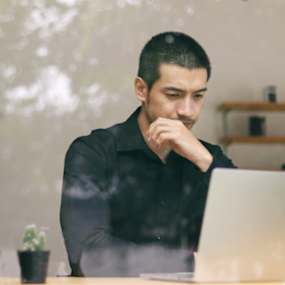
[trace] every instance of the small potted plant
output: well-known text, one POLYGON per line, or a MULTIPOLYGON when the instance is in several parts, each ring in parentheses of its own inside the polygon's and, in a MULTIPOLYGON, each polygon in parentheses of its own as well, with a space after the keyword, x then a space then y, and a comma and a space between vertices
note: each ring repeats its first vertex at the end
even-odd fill
POLYGON ((36 225, 28 225, 25 229, 23 240, 23 246, 22 250, 18 250, 18 256, 21 272, 21 279, 22 283, 45 283, 47 274, 49 257, 50 252, 46 248, 46 237, 44 232, 37 229, 36 225))

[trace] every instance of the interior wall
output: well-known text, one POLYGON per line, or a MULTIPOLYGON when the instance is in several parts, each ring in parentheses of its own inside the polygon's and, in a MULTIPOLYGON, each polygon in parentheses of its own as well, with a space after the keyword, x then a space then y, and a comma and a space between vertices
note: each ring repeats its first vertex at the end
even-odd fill
MULTIPOLYGON (((136 73, 139 53, 146 41, 154 34, 168 30, 175 30, 188 33, 198 40, 208 52, 213 66, 213 75, 209 82, 207 99, 204 111, 194 131, 197 136, 214 143, 218 142, 222 134, 222 118, 216 107, 224 100, 261 100, 264 86, 277 85, 278 101, 284 101, 285 39, 283 35, 285 0, 177 0, 12 0, 0 2, 0 94, 1 163, 0 175, 2 196, 0 202, 0 276, 18 275, 18 269, 15 251, 20 245, 21 236, 25 225, 35 223, 45 228, 48 235, 48 245, 52 252, 50 274, 67 273, 66 256, 59 226, 59 210, 64 154, 75 137, 89 133, 91 129, 109 126, 125 119, 139 105, 133 93, 133 84, 136 73)), ((235 145, 228 148, 228 153, 239 167, 265 169, 277 169, 285 162, 284 145, 235 145)), ((266 126, 268 134, 284 134, 284 114, 264 114, 267 118, 266 126)), ((249 113, 234 113, 229 116, 230 130, 234 133, 246 133, 249 113)))

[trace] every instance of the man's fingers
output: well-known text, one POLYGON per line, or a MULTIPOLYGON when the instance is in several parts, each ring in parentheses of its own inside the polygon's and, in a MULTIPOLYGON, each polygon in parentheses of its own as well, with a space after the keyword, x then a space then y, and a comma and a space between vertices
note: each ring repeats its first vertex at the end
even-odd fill
POLYGON ((160 126, 172 126, 178 122, 177 120, 167 119, 163 118, 159 118, 153 122, 150 126, 148 132, 152 133, 153 130, 160 126))
POLYGON ((167 124, 159 122, 155 122, 151 124, 149 128, 147 133, 149 136, 153 135, 153 134, 157 128, 159 128, 167 126, 167 124))
POLYGON ((159 128, 164 127, 168 127, 175 130, 183 128, 186 128, 184 124, 181 121, 174 119, 159 118, 151 124, 147 132, 147 135, 151 136, 156 129, 159 128))
POLYGON ((156 140, 156 141, 160 147, 163 144, 167 143, 168 145, 175 136, 173 133, 166 131, 164 132, 160 132, 156 140))
POLYGON ((159 138, 160 134, 167 132, 170 132, 171 130, 169 126, 157 126, 157 127, 153 129, 151 134, 150 135, 151 138, 156 141, 159 138))

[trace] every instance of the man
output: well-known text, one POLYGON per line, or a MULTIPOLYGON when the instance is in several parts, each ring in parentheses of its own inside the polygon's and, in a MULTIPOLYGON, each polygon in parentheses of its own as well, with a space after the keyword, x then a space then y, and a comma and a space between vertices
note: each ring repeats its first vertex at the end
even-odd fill
POLYGON ((61 212, 61 224, 73 276, 88 276, 135 275, 143 272, 180 271, 188 270, 192 252, 197 248, 211 171, 216 167, 235 167, 223 153, 219 147, 197 139, 192 132, 192 128, 198 118, 206 96, 207 85, 211 72, 210 62, 206 53, 198 43, 186 34, 174 32, 166 32, 155 36, 146 44, 141 53, 138 74, 135 80, 135 93, 141 105, 125 122, 106 129, 97 129, 87 136, 78 138, 73 142, 67 153, 65 161, 64 178, 61 212))

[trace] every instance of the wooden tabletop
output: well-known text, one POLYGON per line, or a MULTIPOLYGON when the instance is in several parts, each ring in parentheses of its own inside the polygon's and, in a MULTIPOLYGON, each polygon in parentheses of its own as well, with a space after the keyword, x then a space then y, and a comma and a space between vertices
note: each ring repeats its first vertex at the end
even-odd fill
MULTIPOLYGON (((162 281, 158 281, 146 280, 138 278, 75 278, 67 277, 69 278, 63 277, 48 278, 46 285, 55 285, 68 284, 77 285, 85 284, 90 285, 88 284, 101 285, 163 285, 174 285, 189 284, 189 283, 162 281)), ((8 284, 12 285, 17 284, 21 284, 20 279, 18 278, 5 278, 1 277, 0 280, 0 284, 8 284)), ((283 283, 243 283, 243 285, 250 284, 259 285, 268 285, 285 284, 283 283)), ((226 283, 230 285, 233 284, 237 284, 238 283, 226 283)), ((219 285, 225 285, 225 283, 219 285)))

